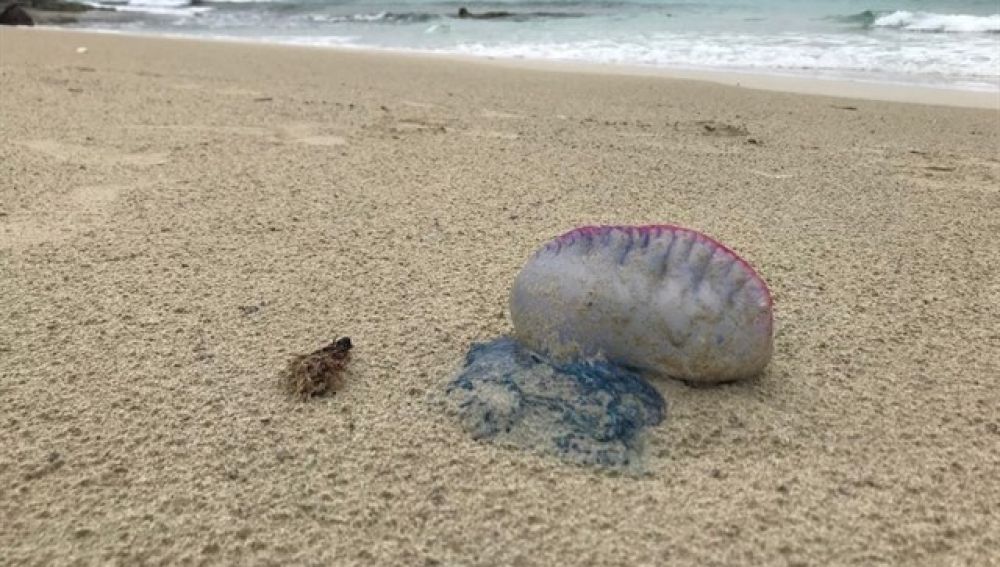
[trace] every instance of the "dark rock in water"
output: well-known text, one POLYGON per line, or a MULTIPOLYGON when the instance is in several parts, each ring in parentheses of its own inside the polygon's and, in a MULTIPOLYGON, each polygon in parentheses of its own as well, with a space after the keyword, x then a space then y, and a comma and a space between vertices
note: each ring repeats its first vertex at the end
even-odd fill
POLYGON ((34 26, 34 21, 24 8, 17 4, 11 4, 0 11, 0 25, 21 26, 34 26))
POLYGON ((476 343, 469 349, 463 370, 447 387, 448 399, 455 404, 462 425, 473 437, 556 455, 577 463, 620 467, 634 465, 641 454, 644 428, 661 423, 666 413, 666 404, 657 390, 633 372, 604 362, 585 362, 556 363, 525 348, 511 338, 503 337, 488 343, 476 343))
POLYGON ((467 8, 461 7, 458 12, 458 18, 463 19, 493 19, 508 18, 514 16, 514 13, 506 11, 491 11, 479 13, 470 13, 467 8))
POLYGON ((582 13, 560 12, 524 12, 518 13, 507 11, 470 12, 467 8, 461 7, 455 17, 459 19, 498 20, 506 20, 522 22, 534 19, 578 18, 587 15, 582 13))
POLYGON ((34 10, 58 12, 83 12, 95 9, 88 5, 66 0, 23 0, 22 4, 34 10))

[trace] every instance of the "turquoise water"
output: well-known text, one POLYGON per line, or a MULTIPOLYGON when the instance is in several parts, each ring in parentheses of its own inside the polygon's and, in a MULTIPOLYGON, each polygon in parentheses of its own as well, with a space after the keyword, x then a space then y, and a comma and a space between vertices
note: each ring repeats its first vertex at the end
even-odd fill
POLYGON ((121 23, 95 26, 126 31, 236 38, 273 42, 390 49, 532 59, 546 59, 673 68, 743 71, 907 83, 977 90, 1000 90, 1000 0, 705 0, 675 2, 656 0, 516 0, 483 2, 419 0, 399 1, 301 0, 209 1, 192 7, 187 0, 107 0, 94 3, 128 12, 135 17, 121 23), (494 13, 490 19, 457 18, 458 10, 465 5, 472 14, 494 13))

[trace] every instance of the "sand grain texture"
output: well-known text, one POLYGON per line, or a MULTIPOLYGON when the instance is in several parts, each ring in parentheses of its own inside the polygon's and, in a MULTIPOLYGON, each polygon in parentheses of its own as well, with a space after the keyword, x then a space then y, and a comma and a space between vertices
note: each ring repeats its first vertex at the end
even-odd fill
POLYGON ((3 29, 0 40, 0 564, 21 564, 654 565, 991 565, 1000 546, 1000 278, 1000 169, 998 112, 774 93, 662 78, 548 71, 387 55, 3 29), (767 373, 752 381, 710 389, 657 381, 671 408, 649 446, 649 475, 634 479, 474 442, 429 401, 455 370, 470 343, 511 331, 505 312, 510 284, 525 258, 541 243, 577 225, 675 222, 711 234, 747 258, 770 283, 776 303, 776 349, 767 373), (291 354, 317 348, 347 334, 355 344, 343 387, 333 396, 299 404, 280 393, 276 378, 291 354))

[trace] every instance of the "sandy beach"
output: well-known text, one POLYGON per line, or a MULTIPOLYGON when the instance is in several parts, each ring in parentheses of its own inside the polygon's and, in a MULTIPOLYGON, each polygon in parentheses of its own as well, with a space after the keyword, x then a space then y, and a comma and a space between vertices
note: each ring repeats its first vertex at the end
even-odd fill
POLYGON ((943 90, 936 105, 784 93, 691 80, 348 51, 3 28, 0 38, 0 564, 485 565, 996 565, 1000 543, 1000 108, 960 108, 943 90), (579 225, 677 223, 712 235, 744 256, 769 283, 775 302, 775 353, 764 375, 748 381, 698 389, 668 379, 653 382, 669 404, 668 417, 650 436, 644 475, 619 474, 473 440, 435 402, 471 343, 510 332, 507 303, 511 282, 528 255, 547 239, 579 225), (277 379, 287 360, 346 334, 355 344, 341 391, 303 403, 281 393, 277 379))

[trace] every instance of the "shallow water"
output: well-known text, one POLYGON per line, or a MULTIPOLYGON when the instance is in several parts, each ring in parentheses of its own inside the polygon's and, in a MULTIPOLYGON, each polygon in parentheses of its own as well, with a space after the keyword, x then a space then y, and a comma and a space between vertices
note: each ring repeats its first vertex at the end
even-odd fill
POLYGON ((191 7, 189 0, 105 0, 96 4, 134 12, 136 19, 126 22, 89 24, 99 28, 158 33, 236 38, 285 43, 362 47, 536 59, 547 59, 674 68, 743 71, 909 83, 975 90, 1000 90, 1000 8, 995 0, 810 0, 700 0, 689 2, 646 0, 534 0, 479 2, 422 0, 397 1, 301 0, 214 1, 191 7), (455 16, 463 5, 476 15, 495 11, 491 19, 460 19, 455 16))

